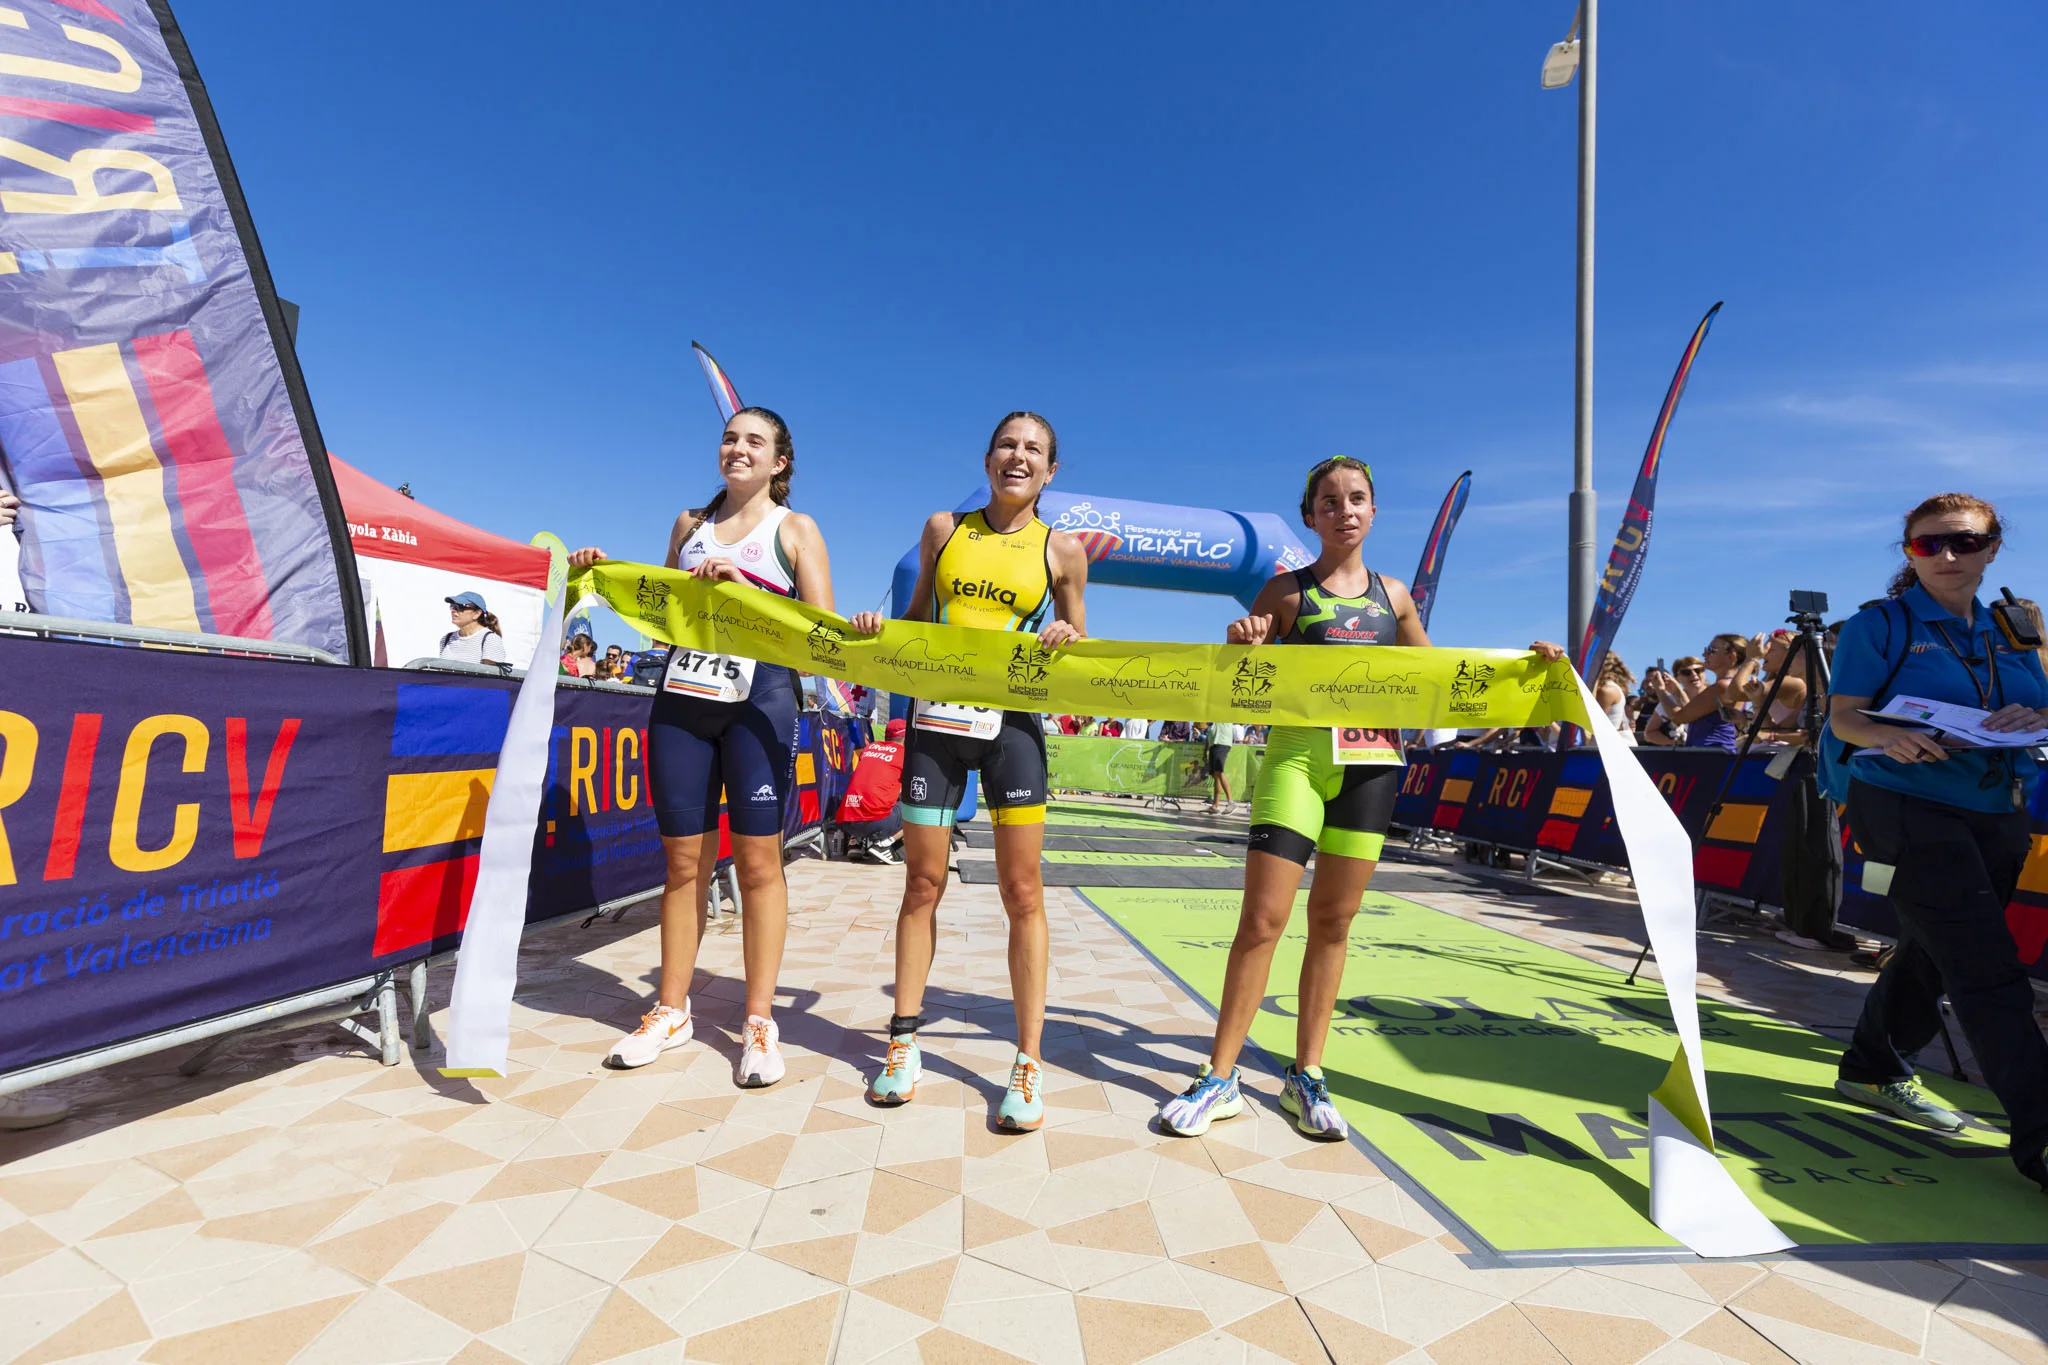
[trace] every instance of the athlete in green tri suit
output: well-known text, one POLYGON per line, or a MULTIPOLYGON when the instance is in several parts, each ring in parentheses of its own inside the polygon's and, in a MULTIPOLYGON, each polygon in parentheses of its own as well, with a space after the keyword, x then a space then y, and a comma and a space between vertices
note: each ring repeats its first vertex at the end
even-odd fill
MULTIPOLYGON (((1309 1137, 1340 1141, 1349 1132, 1330 1097, 1320 1063, 1344 968, 1350 926, 1379 861, 1404 766, 1397 732, 1344 728, 1275 726, 1271 733, 1253 801, 1241 918, 1230 952, 1211 1056, 1189 1088, 1161 1106, 1161 1127, 1180 1136, 1199 1136, 1215 1121, 1244 1112, 1237 1061, 1267 987, 1275 946, 1286 928, 1309 858, 1317 859, 1306 910, 1307 940, 1298 989, 1295 1059, 1285 1072, 1281 1103, 1309 1137)), ((1309 568, 1271 578, 1246 617, 1230 623, 1227 643, 1431 646, 1405 585, 1372 572, 1362 560, 1362 545, 1373 524, 1377 504, 1370 466, 1339 455, 1310 470, 1301 502, 1302 520, 1321 537, 1321 554, 1309 568)), ((1540 641, 1530 648, 1555 660, 1563 650, 1540 641)))

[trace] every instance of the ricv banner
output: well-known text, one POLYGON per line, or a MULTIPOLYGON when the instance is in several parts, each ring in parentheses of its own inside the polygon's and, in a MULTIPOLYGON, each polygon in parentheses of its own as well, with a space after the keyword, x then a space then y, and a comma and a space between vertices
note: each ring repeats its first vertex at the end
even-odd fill
POLYGON ((21 579, 31 608, 47 614, 296 643, 364 661, 353 562, 317 428, 271 283, 207 99, 167 6, 134 0, 14 0, 0 11, 0 480, 23 498, 21 579))
MULTIPOLYGON (((0 937, 0 1072, 360 977, 454 946, 467 917, 486 808, 516 684, 504 679, 334 667, 0 637, 0 937)), ((644 757, 649 694, 560 687, 525 919, 549 918, 661 885, 664 861, 653 825, 644 757)))

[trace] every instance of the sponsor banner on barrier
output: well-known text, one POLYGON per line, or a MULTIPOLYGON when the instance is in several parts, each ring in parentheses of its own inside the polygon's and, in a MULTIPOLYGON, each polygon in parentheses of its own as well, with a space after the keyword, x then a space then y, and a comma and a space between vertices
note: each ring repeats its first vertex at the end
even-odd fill
MULTIPOLYGON (((1630 863, 1615 823, 1612 801, 1598 756, 1588 751, 1498 754, 1467 750, 1412 750, 1394 813, 1394 823, 1409 828, 1434 829, 1516 850, 1530 850, 1623 869, 1630 863)), ((1636 756, 1693 841, 1696 884, 1769 905, 1781 902, 1785 829, 1793 795, 1790 784, 1771 777, 1767 770, 1780 751, 1764 748, 1745 756, 1715 815, 1711 809, 1734 756, 1720 750, 1640 748, 1636 756)), ((2033 848, 2005 917, 2022 956, 2037 977, 2048 979, 2048 784, 2041 785, 2032 806, 2033 848)), ((1891 937, 1899 926, 1889 902, 1860 888, 1863 858, 1845 818, 1843 826, 1843 896, 1837 919, 1844 925, 1891 937)))
MULTIPOLYGON (((1207 763, 1207 747, 1201 744, 1113 738, 1048 736, 1046 740, 1051 788, 1058 790, 1206 798, 1212 789, 1207 763)), ((1225 775, 1236 798, 1249 799, 1264 746, 1232 745, 1225 760, 1225 775)))
MULTIPOLYGON (((319 666, 23 639, 0 639, 0 670, 9 680, 0 704, 0 1072, 351 979, 455 944, 476 876, 478 843, 515 684, 505 679, 319 666)), ((645 793, 646 695, 560 688, 528 914, 539 919, 660 884, 664 865, 645 793)))
MULTIPOLYGON (((1466 750, 1411 751, 1394 819, 1409 828, 1432 828, 1505 847, 1623 868, 1628 866, 1627 850, 1616 825, 1612 799, 1598 755, 1591 751, 1490 753, 1466 750)), ((1637 758, 1694 843, 1694 876, 1698 884, 1750 899, 1776 903, 1780 887, 1782 816, 1790 797, 1789 788, 1766 772, 1777 751, 1764 749, 1746 756, 1712 820, 1708 817, 1734 756, 1722 750, 1638 748, 1637 758)))

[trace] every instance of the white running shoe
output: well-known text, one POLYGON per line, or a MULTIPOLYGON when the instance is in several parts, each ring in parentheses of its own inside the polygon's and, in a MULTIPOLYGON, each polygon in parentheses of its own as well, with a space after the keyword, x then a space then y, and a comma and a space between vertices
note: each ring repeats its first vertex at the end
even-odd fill
POLYGON ((27 1091, 0 1095, 0 1130, 25 1130, 43 1127, 63 1121, 69 1114, 68 1104, 61 1100, 39 1098, 27 1091))
POLYGON ((638 1028, 620 1040, 605 1059, 605 1066, 614 1069, 632 1069, 651 1063, 664 1051, 687 1044, 693 1038, 693 1018, 687 1003, 682 1008, 658 1004, 643 1016, 638 1028))
POLYGON ((786 1065, 779 1048, 779 1029, 773 1020, 749 1014, 744 1028, 744 1048, 735 1069, 735 1083, 742 1088, 759 1088, 772 1085, 782 1079, 786 1072, 786 1065))

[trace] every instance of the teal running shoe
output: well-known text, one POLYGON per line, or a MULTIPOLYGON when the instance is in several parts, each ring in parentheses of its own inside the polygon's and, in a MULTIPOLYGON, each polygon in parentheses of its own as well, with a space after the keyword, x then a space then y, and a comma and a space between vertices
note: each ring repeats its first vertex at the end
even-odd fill
POLYGON ((1340 1141, 1348 1138, 1348 1125, 1336 1108, 1320 1067, 1312 1066, 1298 1070, 1292 1066, 1286 1069, 1280 1104, 1285 1111, 1295 1116, 1297 1128, 1308 1137, 1323 1141, 1340 1141))
POLYGON ((917 1082, 921 1075, 921 1054, 914 1034, 893 1035, 889 1040, 884 1066, 869 1087, 868 1101, 878 1106, 893 1107, 907 1102, 913 1098, 917 1082))
POLYGON ((1838 1078, 1835 1087, 1840 1095, 1866 1107, 1888 1113, 1912 1123, 1937 1131, 1958 1132, 1966 1126, 1966 1119, 1931 1099, 1911 1080, 1875 1085, 1864 1084, 1838 1078))
POLYGON ((1235 1117, 1244 1111, 1244 1102, 1238 1081, 1239 1070, 1235 1068, 1228 1076, 1216 1076, 1207 1062, 1200 1066, 1196 1081, 1179 1096, 1170 1099, 1162 1105, 1158 1118, 1163 1131, 1186 1137, 1198 1137, 1205 1133, 1213 1121, 1235 1117))
POLYGON ((1037 1130, 1043 1122, 1042 1067, 1019 1050, 1014 1063, 1008 1088, 999 1108, 997 1124, 1001 1131, 1019 1133, 1037 1130))

